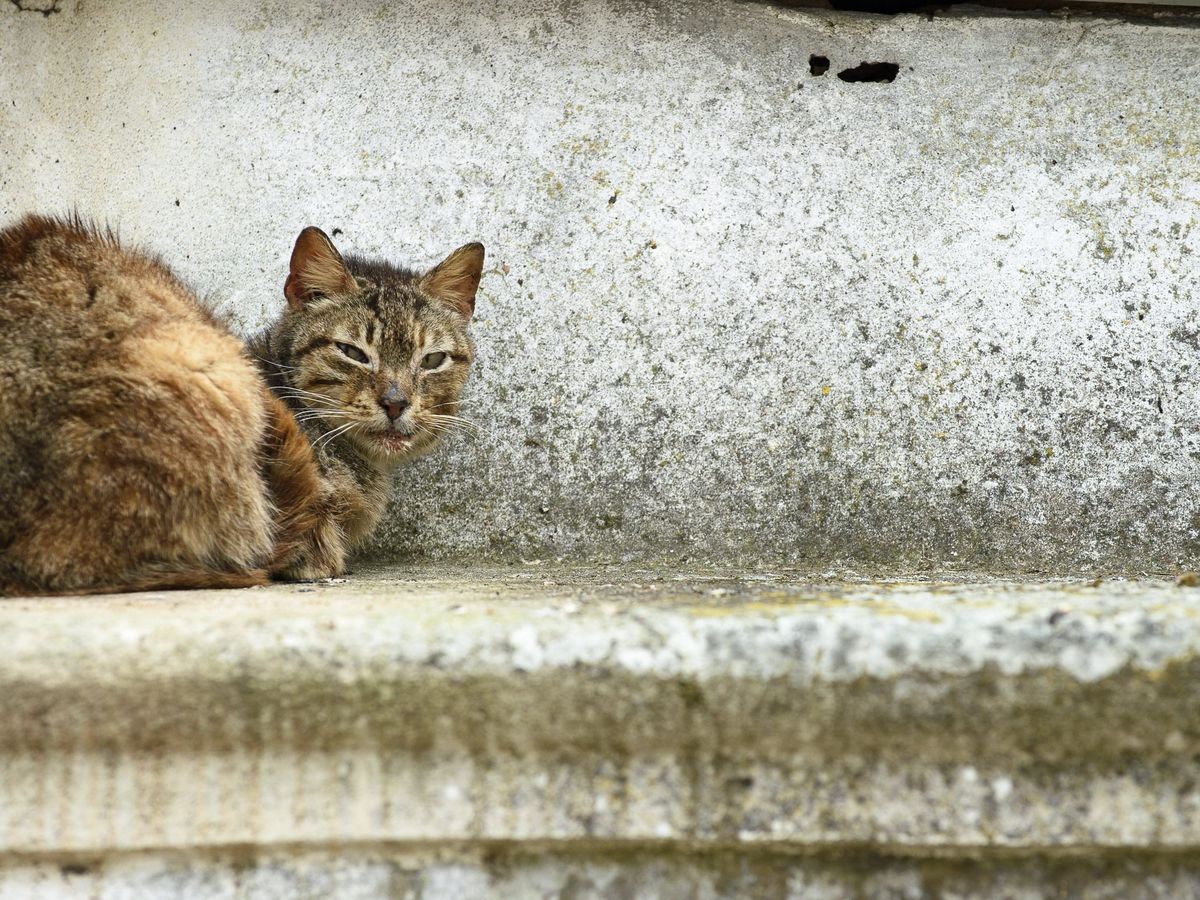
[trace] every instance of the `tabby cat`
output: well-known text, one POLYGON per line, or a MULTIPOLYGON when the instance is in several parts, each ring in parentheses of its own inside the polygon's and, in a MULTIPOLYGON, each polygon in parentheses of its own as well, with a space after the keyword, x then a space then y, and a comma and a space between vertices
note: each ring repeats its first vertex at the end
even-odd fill
POLYGON ((393 468, 432 449, 443 433, 463 426, 456 412, 474 352, 466 334, 485 257, 482 245, 468 243, 426 274, 341 254, 319 228, 304 228, 296 242, 284 288, 287 304, 275 323, 245 347, 158 258, 122 247, 112 233, 73 220, 29 216, 0 233, 0 594, 100 592, 168 588, 250 586, 273 578, 308 579, 341 574, 347 552, 370 535, 384 511, 393 468))

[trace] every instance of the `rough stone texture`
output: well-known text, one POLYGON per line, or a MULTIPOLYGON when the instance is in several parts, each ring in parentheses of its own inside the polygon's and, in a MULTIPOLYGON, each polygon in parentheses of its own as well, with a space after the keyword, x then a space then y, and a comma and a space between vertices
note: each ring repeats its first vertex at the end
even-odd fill
POLYGON ((510 876, 496 859, 462 860, 493 847, 543 854, 519 875, 562 879, 599 852, 645 853, 672 869, 661 878, 708 878, 679 854, 738 850, 772 871, 820 874, 847 847, 922 858, 897 867, 898 878, 919 878, 941 853, 960 866, 973 857, 1026 882, 1031 858, 1087 858, 1097 885, 1125 877, 1104 861, 1112 851, 1141 854, 1128 864, 1170 869, 1164 884, 1200 885, 1194 863, 1200 853, 1200 591, 1160 582, 1104 583, 810 584, 770 572, 735 581, 725 574, 536 569, 532 572, 366 573, 352 582, 228 592, 0 601, 0 757, 0 855, 20 878, 56 878, 52 864, 98 858, 119 869, 126 854, 154 849, 153 869, 180 853, 220 890, 231 890, 231 863, 202 861, 205 852, 289 853, 295 848, 412 848, 447 854, 483 885, 510 876), (767 862, 780 849, 825 855, 812 864, 767 862))
POLYGON ((1067 897, 1083 900, 1193 900, 1200 880, 1200 866, 1186 859, 1018 859, 997 863, 971 860, 913 860, 853 854, 812 857, 776 853, 712 852, 672 855, 633 851, 579 855, 550 851, 534 855, 497 848, 451 854, 401 850, 366 852, 193 856, 133 856, 100 862, 77 860, 17 865, 0 870, 0 900, 28 900, 32 897, 71 900, 439 900, 728 900, 909 900, 916 897, 937 900, 1038 900, 1067 897))
POLYGON ((1200 890, 1200 697, 1197 693, 1200 591, 1162 582, 805 583, 788 573, 534 567, 366 573, 346 582, 243 591, 0 601, 0 899, 411 898, 415 900, 638 898, 1192 897, 1200 890))
POLYGON ((385 556, 767 559, 814 568, 1159 571, 1200 564, 1200 408, 1197 403, 1200 164, 1200 30, 1187 15, 1133 23, 1081 16, 859 16, 752 4, 629 0, 487 4, 464 2, 317 4, 66 0, 48 17, 0 7, 0 216, 72 206, 118 222, 127 236, 159 249, 247 330, 277 310, 286 255, 295 232, 310 221, 336 233, 344 247, 429 264, 466 239, 483 239, 491 253, 475 330, 482 352, 469 407, 487 435, 451 446, 400 476, 400 503, 374 549, 385 556), (865 60, 900 64, 894 83, 846 84, 835 73, 865 60), (808 74, 812 53, 832 59, 828 75, 808 74))

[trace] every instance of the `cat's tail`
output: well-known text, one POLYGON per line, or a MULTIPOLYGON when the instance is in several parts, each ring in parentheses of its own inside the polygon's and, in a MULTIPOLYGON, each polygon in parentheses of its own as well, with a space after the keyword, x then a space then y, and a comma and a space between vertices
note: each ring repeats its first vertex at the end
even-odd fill
POLYGON ((109 589, 93 590, 89 593, 109 593, 131 591, 222 589, 244 588, 264 585, 272 581, 266 569, 259 569, 244 571, 222 571, 199 568, 194 570, 150 575, 132 581, 124 585, 109 589))
POLYGON ((136 576, 119 583, 73 587, 50 587, 13 581, 9 582, 0 581, 0 597, 71 596, 174 590, 228 589, 260 586, 270 583, 271 579, 266 569, 242 571, 220 571, 200 567, 190 570, 166 571, 136 576))

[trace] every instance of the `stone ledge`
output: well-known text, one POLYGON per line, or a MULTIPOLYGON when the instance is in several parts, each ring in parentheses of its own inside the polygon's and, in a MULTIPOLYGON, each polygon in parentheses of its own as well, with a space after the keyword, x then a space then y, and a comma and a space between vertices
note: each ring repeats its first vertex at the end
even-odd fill
POLYGON ((230 592, 0 601, 0 697, 0 854, 33 855, 390 843, 565 842, 567 846, 862 847, 905 853, 1188 851, 1200 849, 1199 592, 1166 582, 1062 583, 807 583, 783 574, 491 570, 366 573, 345 583, 230 592))
POLYGON ((100 860, 85 858, 14 862, 0 873, 0 900, 39 898, 150 900, 443 900, 621 900, 719 898, 766 900, 889 900, 931 897, 962 900, 1004 897, 1031 900, 1072 897, 1112 900, 1192 900, 1200 883, 1200 863, 1177 855, 1160 857, 952 859, 887 856, 852 851, 819 855, 764 851, 678 852, 602 849, 580 854, 549 847, 468 846, 438 849, 378 846, 330 851, 295 849, 260 853, 250 850, 197 854, 126 854, 100 860))

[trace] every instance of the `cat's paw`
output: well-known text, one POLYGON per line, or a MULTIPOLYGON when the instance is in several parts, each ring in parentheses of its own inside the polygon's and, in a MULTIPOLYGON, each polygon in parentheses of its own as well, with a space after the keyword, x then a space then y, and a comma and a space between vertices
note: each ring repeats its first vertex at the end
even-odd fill
POLYGON ((299 581, 315 581, 339 577, 344 572, 345 554, 340 534, 336 527, 327 522, 311 530, 297 546, 273 567, 271 574, 276 580, 299 581))
POLYGON ((326 582, 336 577, 343 570, 340 568, 307 561, 303 561, 272 573, 273 578, 280 581, 303 582, 326 582))

